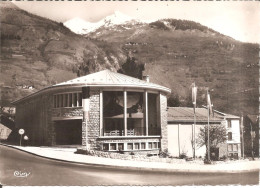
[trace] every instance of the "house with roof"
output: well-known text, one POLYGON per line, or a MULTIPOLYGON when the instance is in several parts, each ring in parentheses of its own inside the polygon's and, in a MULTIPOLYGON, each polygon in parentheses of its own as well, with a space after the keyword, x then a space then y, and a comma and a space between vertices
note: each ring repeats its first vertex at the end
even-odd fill
POLYGON ((92 150, 132 152, 146 152, 158 153, 161 148, 163 150, 168 148, 167 135, 167 100, 166 95, 172 91, 169 88, 149 82, 150 79, 142 80, 107 70, 105 70, 91 74, 48 87, 23 98, 12 102, 16 107, 16 127, 25 129, 25 133, 29 138, 29 144, 34 145, 46 145, 50 146, 65 145, 71 145, 84 147, 88 147, 92 150), (84 110, 86 106, 88 106, 88 111, 84 110), (86 114, 87 120, 83 121, 86 114))
MULTIPOLYGON (((167 128, 168 134, 168 149, 169 153, 173 156, 178 157, 183 154, 189 157, 193 157, 193 149, 192 147, 195 134, 195 142, 197 138, 200 130, 200 129, 208 125, 208 110, 205 108, 196 108, 196 124, 194 124, 194 109, 186 107, 168 107, 168 124, 167 128)), ((210 125, 225 125, 227 132, 227 141, 219 146, 214 153, 217 157, 221 157, 226 156, 232 158, 237 158, 241 157, 241 150, 240 127, 240 117, 224 113, 214 110, 214 116, 211 116, 209 120, 210 125)), ((195 153, 196 157, 205 157, 206 151, 206 146, 201 147, 195 147, 195 153)))

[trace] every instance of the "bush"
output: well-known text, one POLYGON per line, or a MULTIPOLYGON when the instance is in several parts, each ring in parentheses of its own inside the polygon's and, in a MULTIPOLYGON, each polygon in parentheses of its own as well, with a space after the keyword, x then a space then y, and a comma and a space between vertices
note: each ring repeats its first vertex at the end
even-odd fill
POLYGON ((166 150, 160 151, 159 156, 159 157, 164 158, 169 157, 170 156, 168 150, 169 149, 164 149, 166 150))
POLYGON ((186 153, 182 153, 179 158, 182 159, 186 159, 187 157, 186 153))

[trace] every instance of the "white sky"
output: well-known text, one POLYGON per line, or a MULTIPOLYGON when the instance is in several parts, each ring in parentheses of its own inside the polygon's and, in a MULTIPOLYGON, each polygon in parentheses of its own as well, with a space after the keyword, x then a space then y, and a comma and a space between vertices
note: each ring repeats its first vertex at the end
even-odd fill
POLYGON ((254 1, 233 1, 209 2, 205 1, 201 2, 193 1, 186 2, 182 1, 156 2, 127 1, 115 2, 104 1, 72 2, 64 1, 66 2, 46 2, 42 1, 40 2, 14 2, 17 6, 30 12, 59 22, 65 22, 65 21, 75 17, 81 17, 87 21, 94 22, 98 21, 104 17, 110 15, 115 11, 119 11, 132 17, 145 20, 149 20, 165 18, 170 18, 190 20, 198 22, 226 35, 230 36, 235 39, 245 42, 260 43, 260 2, 254 1))

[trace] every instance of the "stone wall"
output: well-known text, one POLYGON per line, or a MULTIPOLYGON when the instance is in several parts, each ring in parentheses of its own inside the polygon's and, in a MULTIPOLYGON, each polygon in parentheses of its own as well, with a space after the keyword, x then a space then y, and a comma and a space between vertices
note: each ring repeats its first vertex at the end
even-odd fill
POLYGON ((91 150, 100 149, 98 144, 97 143, 97 138, 99 137, 100 127, 100 92, 101 91, 92 89, 91 91, 90 89, 90 104, 89 115, 89 119, 86 123, 86 126, 85 123, 84 121, 82 124, 82 145, 85 146, 86 146, 86 139, 88 140, 88 143, 91 150), (87 131, 87 137, 87 139, 86 136, 86 131, 87 131), (87 129, 87 130, 86 130, 86 127, 87 125, 87 129))
POLYGON ((167 136, 168 138, 167 123, 167 99, 165 95, 161 94, 160 95, 160 113, 161 129, 161 137, 162 135, 161 144, 161 150, 163 151, 167 149, 168 149, 168 140, 167 136))
POLYGON ((72 107, 68 108, 53 108, 52 111, 52 117, 68 117, 66 118, 73 117, 83 117, 83 112, 82 107, 72 107))

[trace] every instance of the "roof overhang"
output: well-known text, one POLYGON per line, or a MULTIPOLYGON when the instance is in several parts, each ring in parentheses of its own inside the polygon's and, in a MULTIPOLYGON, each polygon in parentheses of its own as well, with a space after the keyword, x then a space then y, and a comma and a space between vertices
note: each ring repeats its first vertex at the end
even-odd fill
POLYGON ((58 89, 78 88, 82 88, 82 87, 86 86, 94 88, 112 88, 110 89, 116 88, 124 90, 124 89, 128 89, 147 90, 156 91, 165 93, 166 95, 171 93, 171 89, 161 86, 160 87, 156 86, 146 85, 140 85, 122 84, 83 84, 81 83, 77 84, 73 83, 75 84, 60 85, 56 85, 48 87, 47 87, 32 94, 25 97, 12 102, 13 105, 18 104, 18 103, 33 97, 50 92, 54 91, 58 89))

